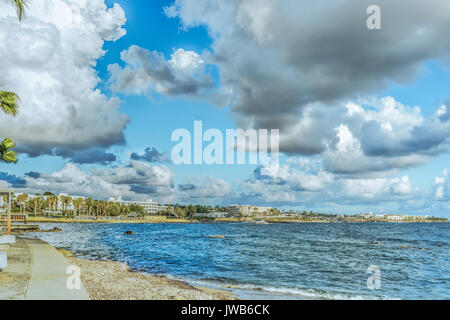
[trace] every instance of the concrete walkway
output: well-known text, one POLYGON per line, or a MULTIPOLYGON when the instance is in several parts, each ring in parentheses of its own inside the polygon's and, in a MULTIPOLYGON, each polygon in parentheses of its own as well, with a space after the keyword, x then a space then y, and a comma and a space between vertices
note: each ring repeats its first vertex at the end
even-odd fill
POLYGON ((69 263, 62 254, 49 244, 39 239, 31 239, 16 237, 16 243, 7 251, 8 257, 8 266, 0 274, 0 299, 50 300, 88 300, 89 296, 81 283, 81 289, 76 289, 70 290, 67 286, 67 280, 71 275, 66 273, 69 263))

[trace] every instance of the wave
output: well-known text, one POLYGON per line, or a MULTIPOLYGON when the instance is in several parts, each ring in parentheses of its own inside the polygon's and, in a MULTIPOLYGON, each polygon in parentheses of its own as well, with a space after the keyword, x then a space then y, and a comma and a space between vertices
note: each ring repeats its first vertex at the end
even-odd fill
POLYGON ((242 295, 246 298, 250 299, 288 299, 307 300, 311 299, 326 300, 375 300, 384 299, 395 300, 398 298, 390 298, 377 296, 363 295, 357 295, 348 293, 325 291, 321 291, 314 289, 286 288, 287 287, 260 286, 251 284, 226 284, 224 279, 211 279, 195 280, 168 275, 170 278, 183 281, 193 285, 211 287, 230 290, 236 293, 237 296, 242 295), (239 291, 246 291, 242 293, 239 291))

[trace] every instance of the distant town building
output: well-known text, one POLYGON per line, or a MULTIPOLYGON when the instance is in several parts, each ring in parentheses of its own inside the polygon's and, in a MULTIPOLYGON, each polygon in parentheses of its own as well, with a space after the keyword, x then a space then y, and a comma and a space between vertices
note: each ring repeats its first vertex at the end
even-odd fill
POLYGON ((161 212, 167 210, 167 206, 166 205, 162 205, 158 203, 153 201, 150 199, 146 201, 126 201, 121 199, 121 196, 117 196, 109 198, 109 201, 115 202, 120 204, 129 205, 133 205, 131 204, 142 206, 144 209, 146 214, 156 214, 161 212))
POLYGON ((273 208, 271 207, 262 207, 246 205, 242 205, 232 204, 233 205, 229 205, 228 210, 230 216, 251 216, 269 214, 272 212, 273 208))
POLYGON ((400 221, 405 219, 405 216, 400 215, 396 215, 390 214, 392 215, 385 215, 385 219, 393 221, 400 221))
POLYGON ((229 214, 226 212, 210 212, 206 213, 195 213, 194 216, 196 218, 220 218, 227 217, 229 214))
POLYGON ((374 218, 374 216, 372 212, 368 212, 370 213, 360 213, 359 215, 361 218, 368 219, 374 218))

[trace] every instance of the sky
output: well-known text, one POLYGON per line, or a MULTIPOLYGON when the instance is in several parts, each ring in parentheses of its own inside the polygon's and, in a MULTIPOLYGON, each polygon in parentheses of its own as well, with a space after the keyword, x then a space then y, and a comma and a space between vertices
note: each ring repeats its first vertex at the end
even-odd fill
POLYGON ((450 40, 447 35, 450 25, 450 2, 443 0, 419 1, 366 1, 336 0, 332 6, 325 0, 308 3, 291 0, 89 0, 29 0, 25 18, 19 23, 11 5, 5 1, 0 4, 0 90, 14 91, 21 97, 19 113, 15 118, 0 113, 0 137, 10 137, 17 141, 18 164, 0 163, 0 188, 14 188, 17 192, 40 193, 47 191, 104 199, 119 195, 128 200, 152 200, 164 203, 227 205, 233 203, 278 207, 283 210, 309 210, 331 213, 393 213, 450 217, 449 139, 450 135, 450 40), (279 129, 280 161, 276 171, 262 164, 174 164, 171 152, 178 142, 170 139, 175 129, 186 129, 193 135, 195 121, 202 121, 203 130, 217 129, 225 136, 226 129, 279 129), (381 30, 367 29, 367 7, 375 3, 380 7, 381 30))

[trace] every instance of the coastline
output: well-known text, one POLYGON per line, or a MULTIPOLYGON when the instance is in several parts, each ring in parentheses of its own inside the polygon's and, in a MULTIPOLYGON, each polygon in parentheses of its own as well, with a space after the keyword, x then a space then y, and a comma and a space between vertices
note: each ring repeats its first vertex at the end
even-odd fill
POLYGON ((35 217, 27 217, 27 223, 103 223, 126 224, 140 224, 163 223, 196 223, 186 219, 168 219, 164 216, 150 216, 142 219, 137 220, 127 219, 123 220, 107 219, 84 219, 62 218, 57 218, 35 217))
POLYGON ((80 267, 81 271, 81 280, 89 295, 91 300, 236 300, 237 298, 233 293, 229 291, 200 286, 192 286, 186 282, 169 278, 163 275, 158 275, 134 272, 124 263, 113 261, 99 261, 87 260, 66 256, 70 264, 80 267))
POLYGON ((240 218, 217 218, 213 220, 190 220, 182 218, 168 218, 165 216, 148 216, 138 219, 126 219, 122 220, 116 219, 85 219, 63 218, 30 217, 27 218, 27 223, 96 223, 103 224, 107 223, 116 224, 148 224, 171 223, 193 224, 200 223, 251 223, 263 221, 265 224, 292 223, 448 223, 449 221, 412 220, 398 221, 359 219, 351 219, 340 221, 335 221, 315 219, 304 219, 293 217, 255 217, 239 219, 240 218))
MULTIPOLYGON (((143 281, 142 297, 129 297, 125 295, 118 299, 224 299, 213 296, 205 297, 198 296, 197 291, 192 296, 181 293, 164 292, 167 286, 178 291, 178 283, 166 279, 176 280, 195 288, 205 287, 227 291, 235 296, 229 299, 262 300, 291 299, 391 299, 427 296, 420 292, 415 293, 387 291, 380 294, 364 290, 366 267, 375 257, 381 255, 405 258, 418 257, 424 259, 432 254, 438 257, 445 257, 444 240, 437 242, 435 238, 428 236, 432 230, 438 236, 445 236, 449 225, 415 224, 352 224, 344 225, 320 224, 312 225, 298 224, 284 225, 278 224, 268 225, 204 223, 188 225, 141 225, 55 224, 41 225, 42 229, 60 228, 61 232, 30 233, 27 238, 39 238, 57 247, 72 251, 78 258, 91 260, 92 274, 100 282, 116 281, 133 290, 135 282, 143 281), (354 284, 343 279, 338 288, 332 276, 327 278, 326 270, 334 270, 334 252, 350 255, 360 263, 354 267, 343 266, 338 270, 362 280, 354 284), (130 265, 119 264, 126 272, 123 279, 117 280, 104 274, 114 266, 98 267, 98 260, 119 261, 130 265), (295 266, 307 266, 312 261, 323 276, 327 286, 315 283, 314 270, 296 273, 295 266), (275 255, 265 254, 279 247, 278 242, 289 239, 296 234, 291 247, 275 255), (280 256, 290 262, 291 268, 277 265, 277 261, 280 256), (147 286, 162 286, 161 292, 145 292, 147 286), (156 278, 144 281, 129 270, 156 278), (330 252, 331 256, 325 255, 327 262, 322 262, 324 250, 330 252), (132 230, 136 236, 126 236, 125 230, 132 230), (208 235, 224 234, 224 238, 213 238, 208 235), (235 257, 234 252, 243 252, 245 257, 235 257), (242 265, 242 261, 249 262, 250 266, 242 265), (261 257, 257 260, 246 257, 256 257, 261 257)), ((438 261, 424 264, 436 270, 438 261)), ((405 266, 401 261, 393 266, 399 268, 405 266)), ((447 290, 440 283, 435 290, 447 290)), ((107 294, 115 288, 102 288, 107 294)), ((410 266, 406 266, 408 272, 414 272, 410 266)), ((396 278, 391 282, 401 281, 396 278)))
POLYGON ((174 278, 169 275, 159 275, 148 273, 141 273, 130 270, 129 266, 124 263, 113 261, 97 261, 77 258, 73 257, 71 253, 61 249, 57 250, 64 253, 70 264, 80 267, 82 283, 89 295, 91 300, 242 300, 322 300, 326 298, 315 297, 297 293, 297 294, 280 291, 274 291, 270 292, 256 287, 252 289, 248 288, 231 285, 221 285, 194 280, 178 279, 174 278))

